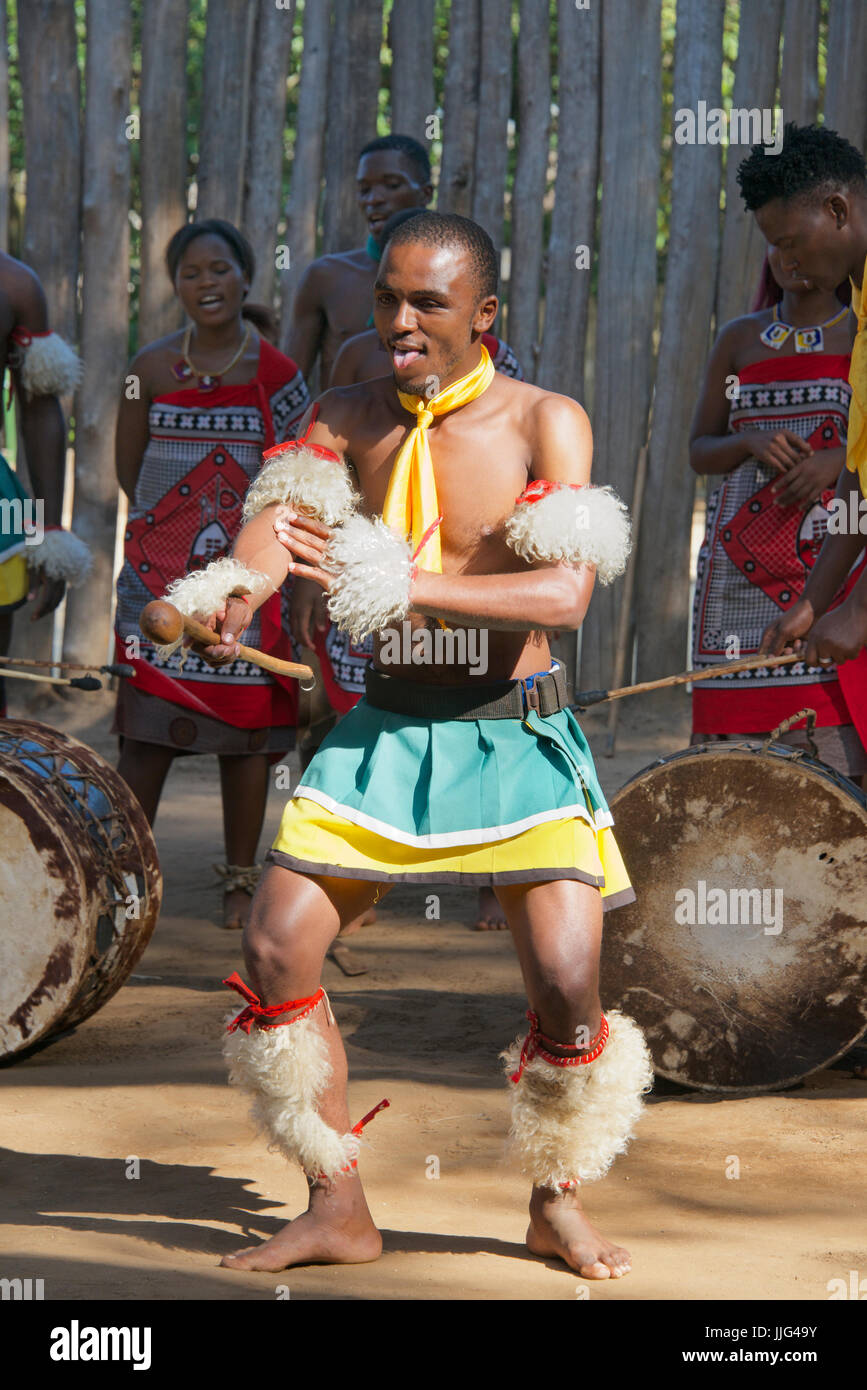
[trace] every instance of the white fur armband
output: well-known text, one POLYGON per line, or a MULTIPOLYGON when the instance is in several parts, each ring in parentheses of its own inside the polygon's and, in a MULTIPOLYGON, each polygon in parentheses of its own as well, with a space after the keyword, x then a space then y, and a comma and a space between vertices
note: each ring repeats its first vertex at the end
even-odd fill
POLYGON ((530 485, 517 500, 515 509, 506 522, 506 542, 524 559, 568 564, 572 566, 595 565, 600 583, 609 584, 625 570, 631 547, 631 528, 627 509, 610 487, 578 486, 538 481, 530 485))
POLYGON ((92 565, 92 554, 86 543, 72 533, 58 528, 47 531, 39 544, 26 547, 25 552, 29 569, 41 569, 49 579, 62 579, 71 588, 81 584, 90 572, 92 565))
POLYGON ((22 359, 20 371, 22 386, 27 396, 64 395, 73 391, 78 384, 82 373, 82 363, 74 350, 56 332, 36 333, 20 326, 13 331, 12 338, 19 348, 22 359))
POLYGON ((340 524, 356 509, 357 497, 346 469, 337 456, 330 450, 316 446, 289 443, 267 451, 264 456, 268 461, 253 482, 246 495, 243 512, 245 522, 273 503, 290 504, 330 526, 340 524))
MULTIPOLYGON (((260 593, 267 589, 274 590, 275 586, 268 575, 250 569, 233 557, 223 557, 208 564, 205 568, 173 581, 166 590, 164 597, 185 616, 203 620, 214 614, 232 594, 249 593, 260 593)), ((160 659, 167 660, 180 646, 184 638, 180 637, 174 643, 154 646, 160 659)))
POLYGON ((356 514, 332 534, 326 553, 326 567, 335 575, 328 602, 329 614, 338 627, 349 632, 354 642, 404 619, 408 613, 413 567, 411 552, 407 543, 392 532, 379 517, 372 521, 356 514))

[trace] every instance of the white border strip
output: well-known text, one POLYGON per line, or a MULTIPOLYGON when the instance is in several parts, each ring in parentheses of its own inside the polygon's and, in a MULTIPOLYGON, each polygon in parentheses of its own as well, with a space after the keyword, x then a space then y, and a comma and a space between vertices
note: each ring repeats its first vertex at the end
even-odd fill
POLYGON ((301 783, 295 790, 292 799, 303 797, 316 803, 337 816, 383 837, 412 847, 436 849, 501 841, 541 824, 573 818, 584 819, 596 832, 613 825, 613 818, 610 812, 600 812, 594 820, 584 805, 576 804, 540 813, 506 825, 419 836, 399 830, 391 825, 369 816, 357 809, 346 806, 320 790, 301 783))

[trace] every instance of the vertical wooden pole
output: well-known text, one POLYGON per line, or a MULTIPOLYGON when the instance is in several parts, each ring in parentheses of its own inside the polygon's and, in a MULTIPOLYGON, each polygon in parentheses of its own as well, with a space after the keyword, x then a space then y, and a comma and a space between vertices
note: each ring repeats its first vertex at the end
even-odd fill
POLYGON ((599 151, 601 7, 577 11, 571 0, 560 0, 558 10, 558 66, 559 78, 555 199, 547 257, 543 340, 536 380, 540 386, 585 401, 584 364, 595 242, 599 151))
POLYGON ((217 217, 239 224, 242 216, 244 166, 246 153, 254 23, 258 7, 245 0, 209 0, 204 55, 201 122, 199 130, 196 220, 217 217))
POLYGON ((437 205, 441 211, 470 217, 473 205, 473 178, 476 154, 479 105, 479 75, 481 0, 451 0, 448 57, 445 77, 443 146, 437 205))
POLYGON ((383 0, 366 0, 363 5, 351 0, 334 0, 334 16, 328 84, 335 106, 335 116, 326 122, 326 182, 323 227, 324 251, 331 252, 346 250, 363 242, 363 222, 357 205, 355 179, 359 148, 377 136, 377 116, 380 79, 380 56, 383 33, 383 0))
POLYGON ((302 53, 294 151, 291 164, 290 187, 286 210, 286 240, 290 259, 281 272, 281 346, 285 352, 291 325, 291 309, 296 287, 301 275, 316 255, 318 211, 320 199, 328 88, 327 81, 331 24, 331 0, 319 0, 305 4, 302 53))
POLYGON ((126 125, 129 114, 132 33, 131 6, 112 0, 87 0, 86 84, 83 198, 83 272, 81 348, 85 371, 76 399, 75 530, 93 549, 94 567, 86 584, 68 595, 64 647, 65 659, 99 665, 108 651, 114 580, 113 570, 118 492, 114 464, 114 424, 124 377, 127 348, 129 249, 130 142, 126 125))
MULTIPOLYGON (((660 0, 607 0, 602 10, 602 58, 601 207, 594 392, 594 482, 611 485, 625 501, 632 497, 636 459, 646 439, 653 373, 652 348, 657 287, 656 233, 660 158, 661 55, 660 0)), ((581 685, 586 688, 610 686, 621 581, 607 589, 597 586, 582 632, 581 685)))
MULTIPOLYGON (((721 146, 674 142, 670 226, 644 508, 647 524, 642 535, 634 538, 638 548, 637 617, 639 680, 651 679, 686 666, 689 613, 689 568, 695 476, 688 464, 689 425, 701 385, 709 345, 719 243, 719 199, 721 179, 721 146)), ((720 108, 724 0, 679 0, 675 48, 674 97, 675 130, 678 110, 697 110, 698 100, 706 100, 708 108, 720 108)))
POLYGON ((489 234, 498 250, 502 249, 504 234, 504 203, 508 158, 508 124, 511 108, 513 43, 510 0, 485 0, 481 7, 481 44, 479 74, 479 103, 473 186, 472 216, 489 234))
MULTIPOLYGON (((763 260, 765 244, 752 215, 744 209, 736 179, 737 168, 750 152, 749 144, 733 145, 728 146, 725 176, 725 211, 716 303, 716 319, 719 326, 748 311, 763 260)), ((764 0, 761 5, 741 4, 737 60, 732 105, 742 110, 774 108, 777 85, 779 40, 782 18, 782 0, 764 0)))
POLYGON ((818 62, 820 0, 784 0, 783 29, 783 45, 780 94, 785 121, 794 120, 801 125, 816 122, 819 101, 818 62))
POLYGON ((187 218, 186 183, 186 63, 188 0, 144 0, 142 19, 142 61, 140 103, 141 125, 141 289, 139 305, 138 340, 140 347, 179 328, 183 321, 183 312, 166 273, 164 255, 167 242, 187 218))
POLYGON ((287 86, 295 12, 295 0, 288 0, 279 10, 273 3, 257 7, 253 52, 253 79, 251 83, 248 147, 242 228, 252 245, 256 262, 256 274, 249 293, 251 300, 273 305, 276 275, 276 245, 280 206, 286 120, 287 86))
POLYGON ((518 39, 518 111, 517 156, 512 203, 512 247, 508 310, 508 337, 528 380, 535 381, 539 342, 539 309, 543 246, 543 202, 546 189, 550 126, 550 45, 548 0, 523 0, 520 11, 520 27, 518 39))
POLYGON ((865 74, 865 59, 867 55, 867 4, 862 0, 830 0, 827 49, 828 67, 824 107, 824 123, 863 150, 867 134, 867 78, 865 74))
POLYGON ((428 139, 426 121, 436 111, 433 79, 435 0, 400 0, 392 6, 389 23, 389 44, 392 54, 391 79, 391 132, 409 135, 423 143, 428 139))

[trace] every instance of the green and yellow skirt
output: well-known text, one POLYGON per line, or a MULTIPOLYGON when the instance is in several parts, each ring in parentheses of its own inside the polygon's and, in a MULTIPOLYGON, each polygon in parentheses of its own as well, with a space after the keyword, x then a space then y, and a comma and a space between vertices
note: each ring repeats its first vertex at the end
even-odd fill
POLYGON ((373 707, 363 697, 324 740, 287 805, 268 860, 306 874, 377 881, 490 885, 571 879, 598 886, 607 909, 636 899, 612 831, 612 818, 599 785, 589 748, 575 716, 567 708, 543 719, 532 709, 523 719, 439 720, 392 713, 373 707))

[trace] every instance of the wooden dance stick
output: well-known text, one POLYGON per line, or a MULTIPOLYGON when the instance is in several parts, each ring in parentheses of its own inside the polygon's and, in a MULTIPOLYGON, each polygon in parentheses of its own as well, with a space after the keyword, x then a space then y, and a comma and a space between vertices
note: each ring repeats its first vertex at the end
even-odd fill
POLYGON ((646 692, 691 681, 695 682, 736 672, 761 667, 773 667, 805 659, 802 652, 773 657, 767 656, 752 656, 710 667, 685 672, 657 680, 611 690, 601 690, 577 692, 572 708, 582 709, 591 705, 633 694, 646 692))
MULTIPOLYGON (((142 610, 139 620, 140 629, 148 639, 159 645, 169 645, 185 634, 201 645, 221 645, 220 636, 194 619, 181 614, 173 605, 164 600, 153 600, 142 610)), ((314 672, 308 665, 284 661, 239 643, 239 658, 278 674, 301 680, 314 681, 314 672)))

